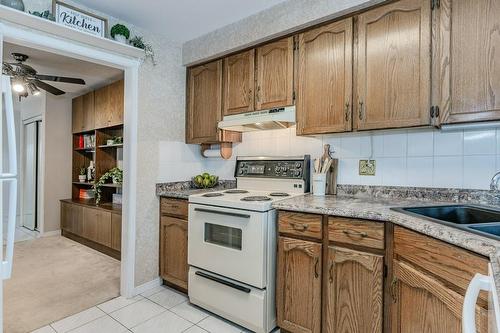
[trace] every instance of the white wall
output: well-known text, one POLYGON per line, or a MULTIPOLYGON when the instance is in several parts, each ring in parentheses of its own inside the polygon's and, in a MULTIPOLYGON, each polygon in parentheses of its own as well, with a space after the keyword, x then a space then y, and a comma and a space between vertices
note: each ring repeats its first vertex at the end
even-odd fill
POLYGON ((71 194, 72 170, 72 98, 58 97, 46 93, 46 107, 42 123, 43 131, 44 148, 43 161, 43 186, 44 190, 43 197, 43 233, 60 230, 60 200, 70 198, 71 194))

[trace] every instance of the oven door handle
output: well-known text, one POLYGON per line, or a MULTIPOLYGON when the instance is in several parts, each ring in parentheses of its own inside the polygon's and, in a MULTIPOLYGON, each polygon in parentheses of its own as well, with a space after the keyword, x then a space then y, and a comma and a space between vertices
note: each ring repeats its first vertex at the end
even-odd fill
POLYGON ((195 211, 209 213, 237 217, 249 219, 251 216, 247 214, 242 214, 238 213, 228 212, 213 210, 201 208, 194 208, 195 211))
POLYGON ((196 271, 195 274, 206 279, 225 285, 232 288, 246 293, 250 293, 252 289, 230 282, 211 275, 205 273, 200 271, 196 271))

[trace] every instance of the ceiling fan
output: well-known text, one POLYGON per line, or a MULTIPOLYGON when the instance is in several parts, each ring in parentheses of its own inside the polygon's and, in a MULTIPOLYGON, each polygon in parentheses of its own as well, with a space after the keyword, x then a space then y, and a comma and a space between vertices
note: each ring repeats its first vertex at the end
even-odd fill
POLYGON ((12 53, 12 56, 16 62, 3 62, 3 66, 2 71, 4 75, 9 75, 12 79, 12 89, 19 94, 19 98, 28 96, 28 90, 33 95, 38 95, 42 89, 54 95, 62 95, 66 92, 42 81, 47 81, 60 82, 85 85, 84 79, 67 77, 36 74, 38 72, 32 67, 24 63, 29 58, 27 55, 19 53, 12 53))

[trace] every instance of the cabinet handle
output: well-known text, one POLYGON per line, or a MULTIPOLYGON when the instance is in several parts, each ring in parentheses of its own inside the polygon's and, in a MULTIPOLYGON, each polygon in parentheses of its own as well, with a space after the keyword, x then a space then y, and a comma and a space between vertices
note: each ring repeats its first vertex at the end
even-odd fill
POLYGON ((363 105, 364 105, 363 101, 360 101, 359 104, 359 120, 363 120, 363 105))
POLYGON ((309 226, 308 224, 303 224, 290 222, 289 224, 291 225, 294 230, 298 231, 303 232, 307 230, 309 226))
POLYGON ((334 262, 331 262, 329 270, 329 280, 330 284, 333 283, 333 272, 334 262))
POLYGON ((368 234, 365 232, 361 232, 354 230, 343 230, 342 232, 349 237, 354 237, 352 236, 364 238, 368 237, 368 234))
POLYGON ((391 289, 390 291, 393 302, 394 303, 398 302, 397 301, 397 289, 396 291, 398 279, 397 278, 393 278, 391 285, 391 289))
POLYGON ((350 107, 349 109, 350 105, 348 101, 345 105, 345 121, 348 122, 350 117, 350 107))
POLYGON ((256 97, 258 104, 260 101, 260 95, 261 87, 259 86, 257 88, 256 97))
POLYGON ((253 99, 252 92, 251 88, 248 93, 248 97, 249 101, 252 101, 253 99))
POLYGON ((318 270, 319 266, 318 268, 319 264, 319 258, 316 258, 315 264, 314 267, 314 274, 315 278, 318 278, 319 276, 318 270))

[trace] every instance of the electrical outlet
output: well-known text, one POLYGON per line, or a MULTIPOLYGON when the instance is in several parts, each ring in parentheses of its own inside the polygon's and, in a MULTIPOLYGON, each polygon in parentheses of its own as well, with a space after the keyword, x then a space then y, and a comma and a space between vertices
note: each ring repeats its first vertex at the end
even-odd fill
POLYGON ((374 176, 376 171, 376 161, 374 160, 360 160, 359 163, 359 175, 364 176, 374 176))

